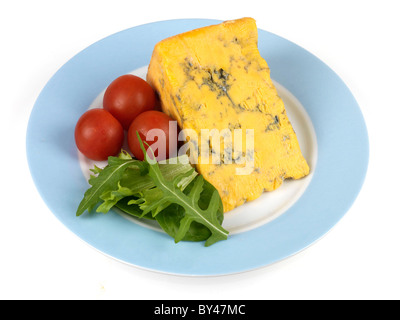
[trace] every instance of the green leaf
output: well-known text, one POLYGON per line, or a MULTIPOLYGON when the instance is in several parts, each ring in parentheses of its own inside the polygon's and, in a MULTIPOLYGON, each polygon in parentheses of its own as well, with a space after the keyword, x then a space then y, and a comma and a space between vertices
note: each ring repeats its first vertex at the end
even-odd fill
POLYGON ((194 184, 189 193, 190 194, 186 194, 177 187, 177 183, 179 178, 175 178, 174 181, 169 181, 164 178, 160 170, 158 163, 153 161, 149 161, 147 154, 145 158, 149 165, 149 170, 148 174, 153 180, 157 188, 162 191, 163 196, 156 200, 152 199, 153 201, 146 209, 147 212, 159 207, 165 203, 173 203, 181 206, 185 211, 184 216, 180 221, 179 228, 175 235, 175 243, 183 240, 190 229, 191 223, 196 222, 203 225, 209 229, 211 233, 204 245, 208 246, 218 241, 227 239, 229 233, 222 227, 218 217, 221 209, 221 200, 217 190, 215 188, 211 195, 207 208, 202 209, 199 204, 204 184, 204 178, 199 174, 194 180, 194 184))
POLYGON ((142 216, 144 216, 151 212, 153 217, 154 217, 161 211, 171 204, 169 202, 159 201, 162 199, 163 195, 162 191, 157 188, 153 188, 148 190, 145 190, 140 194, 139 199, 132 200, 127 204, 138 204, 140 209, 142 210, 142 216))
MULTIPOLYGON (((185 214, 185 210, 180 206, 176 204, 172 204, 158 214, 155 218, 163 230, 174 239, 178 231, 180 225, 180 221, 184 218, 185 214)), ((203 241, 209 238, 211 234, 210 230, 203 225, 196 222, 192 222, 189 228, 182 241, 203 241)))
POLYGON ((128 205, 128 203, 132 200, 138 198, 131 196, 133 197, 127 197, 120 200, 115 206, 122 211, 127 214, 137 218, 144 218, 152 220, 154 220, 154 219, 151 214, 146 215, 142 217, 142 213, 143 213, 138 204, 132 204, 132 203, 128 205))
POLYGON ((92 170, 93 174, 89 180, 90 187, 85 193, 76 213, 77 217, 86 211, 91 212, 96 205, 100 203, 96 211, 107 213, 114 205, 127 214, 140 218, 156 219, 162 228, 178 242, 182 240, 193 241, 201 241, 206 240, 205 245, 208 246, 218 241, 227 239, 229 233, 222 227, 223 215, 222 202, 217 190, 192 168, 186 155, 176 159, 169 159, 164 163, 160 164, 145 151, 143 143, 138 134, 142 149, 145 153, 145 161, 136 160, 123 150, 118 157, 109 157, 107 166, 102 169, 95 166, 92 170))
MULTIPOLYGON (((97 209, 96 211, 106 213, 123 198, 143 193, 147 194, 146 198, 148 198, 151 203, 155 198, 151 199, 151 189, 155 187, 155 185, 151 177, 147 175, 142 175, 142 173, 136 166, 127 168, 118 184, 118 190, 109 190, 101 194, 100 198, 103 202, 97 209)), ((197 175, 197 174, 188 162, 184 165, 179 162, 188 160, 187 155, 178 158, 170 159, 164 164, 160 164, 160 169, 163 175, 168 179, 172 179, 183 176, 179 181, 178 187, 183 191, 197 175)), ((126 204, 140 204, 140 208, 144 210, 148 207, 148 202, 141 201, 136 198, 126 204)), ((163 204, 163 205, 153 210, 153 215, 155 215, 169 205, 163 204)), ((144 217, 148 212, 147 210, 143 215, 144 217)))
POLYGON ((141 161, 133 159, 123 159, 116 157, 108 157, 108 165, 104 169, 100 170, 96 169, 98 176, 91 176, 89 183, 91 186, 85 193, 83 198, 78 207, 76 214, 78 216, 82 215, 86 211, 91 212, 95 206, 101 199, 101 195, 106 192, 115 191, 118 187, 118 183, 121 179, 126 169, 130 167, 137 167, 142 173, 149 167, 141 161))
MULTIPOLYGON (((155 218, 163 230, 172 237, 175 238, 180 226, 180 221, 184 218, 185 214, 184 208, 176 204, 172 204, 159 213, 155 218)), ((212 235, 209 229, 203 225, 194 221, 191 224, 189 229, 182 240, 185 241, 203 241, 207 239, 212 235)), ((213 194, 215 189, 210 183, 204 180, 203 190, 201 193, 198 204, 201 209, 206 210, 213 194)), ((223 206, 221 200, 219 209, 217 211, 218 222, 222 224, 224 218, 223 213, 223 206)), ((184 191, 185 194, 189 194, 195 184, 194 180, 184 191)))
MULTIPOLYGON (((180 184, 180 188, 183 190, 198 174, 192 167, 189 163, 186 155, 185 155, 167 160, 165 164, 159 164, 159 166, 163 176, 168 180, 174 179, 176 176, 190 172, 191 174, 181 179, 180 184)), ((131 189, 133 193, 138 193, 151 188, 155 186, 155 185, 151 177, 146 174, 144 175, 135 167, 127 169, 122 177, 120 182, 121 186, 131 189)), ((145 173, 148 171, 148 166, 147 169, 145 173)), ((148 164, 144 162, 146 165, 148 164)))
POLYGON ((121 186, 119 182, 118 183, 118 189, 114 191, 110 190, 106 192, 103 193, 100 197, 103 201, 103 202, 96 210, 97 212, 101 212, 106 213, 115 205, 122 199, 131 196, 135 195, 134 194, 131 189, 124 187, 121 186))

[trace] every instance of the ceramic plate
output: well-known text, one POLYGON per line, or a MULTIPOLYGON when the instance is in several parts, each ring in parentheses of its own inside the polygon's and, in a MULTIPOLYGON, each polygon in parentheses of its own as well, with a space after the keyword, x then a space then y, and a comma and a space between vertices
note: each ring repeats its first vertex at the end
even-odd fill
POLYGON ((75 216, 76 209, 88 187, 87 178, 92 164, 103 165, 88 160, 77 151, 74 140, 74 128, 79 117, 89 108, 100 107, 104 90, 112 80, 123 74, 132 73, 145 78, 148 64, 155 44, 164 38, 196 28, 222 22, 213 20, 185 19, 156 22, 128 29, 98 41, 73 57, 50 79, 38 98, 32 111, 27 132, 27 156, 34 182, 47 205, 60 221, 83 240, 101 252, 123 262, 150 270, 183 275, 218 275, 235 273, 255 269, 279 261, 296 253, 312 244, 332 228, 349 209, 361 189, 367 169, 369 152, 367 131, 360 109, 350 91, 339 77, 326 65, 304 49, 287 40, 263 30, 259 30, 259 51, 271 68, 271 76, 285 104, 289 118, 297 134, 302 151, 311 168, 311 174, 304 179, 285 181, 282 187, 240 207, 226 214, 223 226, 231 233, 228 239, 205 248, 203 242, 181 242, 177 244, 154 224, 131 218, 116 210, 103 214, 85 214, 79 217, 75 216))

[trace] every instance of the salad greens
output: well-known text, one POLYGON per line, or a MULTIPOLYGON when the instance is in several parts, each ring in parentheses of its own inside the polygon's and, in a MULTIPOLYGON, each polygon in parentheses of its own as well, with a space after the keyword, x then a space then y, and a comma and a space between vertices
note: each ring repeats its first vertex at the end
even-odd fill
POLYGON ((127 152, 122 151, 118 157, 109 157, 107 166, 102 169, 95 166, 88 182, 91 186, 85 193, 76 213, 78 217, 86 211, 92 212, 97 205, 96 211, 106 213, 115 207, 129 215, 139 218, 156 220, 162 229, 169 235, 174 238, 176 243, 182 240, 187 241, 205 241, 205 246, 209 246, 221 240, 227 239, 228 233, 222 226, 223 216, 223 209, 222 202, 217 190, 192 168, 186 155, 171 159, 162 164, 149 158, 147 153, 144 161, 133 159, 127 152))

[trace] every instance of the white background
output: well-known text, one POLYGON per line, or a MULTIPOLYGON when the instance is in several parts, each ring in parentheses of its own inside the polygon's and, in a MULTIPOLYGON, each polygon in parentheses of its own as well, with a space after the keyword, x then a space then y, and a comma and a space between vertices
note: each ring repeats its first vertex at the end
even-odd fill
MULTIPOLYGON (((0 299, 400 299, 400 264, 399 153, 400 143, 399 124, 400 26, 398 1, 254 1, 250 0, 232 1, 99 1, 49 1, 38 0, 34 1, 3 1, 0 5, 0 28, 1 178, 0 263, 0 299), (272 32, 296 43, 317 56, 331 67, 346 83, 359 103, 368 127, 370 139, 370 164, 365 184, 355 203, 342 220, 324 237, 306 250, 286 260, 258 270, 229 276, 196 278, 166 275, 129 266, 105 256, 87 245, 74 235, 54 217, 39 195, 30 176, 25 153, 25 137, 28 119, 36 98, 49 79, 67 60, 92 43, 116 32, 148 22, 179 18, 207 18, 225 20, 239 18, 244 16, 255 17, 259 28, 272 32)), ((59 180, 65 173, 60 169, 59 180)))

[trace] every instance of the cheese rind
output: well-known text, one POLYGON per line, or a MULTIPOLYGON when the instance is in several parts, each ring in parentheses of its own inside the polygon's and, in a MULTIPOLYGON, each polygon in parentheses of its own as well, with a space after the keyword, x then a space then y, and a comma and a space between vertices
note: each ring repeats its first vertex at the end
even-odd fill
POLYGON ((252 17, 224 22, 220 24, 197 29, 168 38, 160 42, 155 46, 147 74, 147 80, 159 95, 163 111, 176 119, 181 129, 193 129, 198 135, 198 140, 191 137, 191 142, 198 148, 199 154, 196 165, 198 172, 218 190, 223 202, 225 213, 247 201, 256 199, 265 191, 276 190, 286 178, 299 179, 309 174, 309 167, 301 152, 296 135, 288 119, 282 99, 278 95, 270 77, 270 71, 267 63, 260 55, 257 45, 258 35, 255 21, 252 17), (244 138, 242 142, 242 152, 235 155, 241 158, 242 163, 226 161, 225 144, 219 151, 215 140, 209 139, 206 143, 199 138, 202 129, 228 130, 233 133, 235 129, 250 130, 254 133, 254 153, 247 152, 244 138), (250 160, 254 160, 254 169, 248 174, 238 175, 236 169, 245 167, 250 160), (221 162, 213 165, 211 158, 213 152, 218 155, 221 162), (209 158, 200 156, 205 147, 210 148, 209 158))

